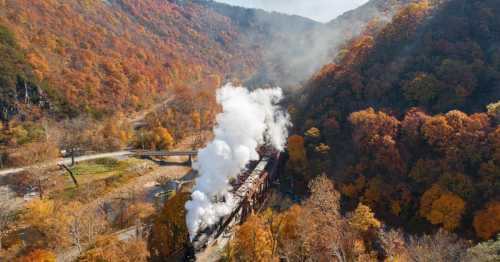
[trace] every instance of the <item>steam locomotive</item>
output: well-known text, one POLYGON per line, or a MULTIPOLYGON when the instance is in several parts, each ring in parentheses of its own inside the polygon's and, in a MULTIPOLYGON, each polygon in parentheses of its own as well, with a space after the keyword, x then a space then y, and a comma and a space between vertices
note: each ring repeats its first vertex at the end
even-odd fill
POLYGON ((268 147, 262 147, 258 150, 260 159, 249 163, 246 167, 231 183, 233 188, 232 193, 236 204, 234 209, 230 214, 223 217, 215 224, 211 226, 206 225, 202 225, 197 234, 191 242, 194 254, 202 251, 216 240, 227 230, 229 231, 234 225, 242 222, 251 211, 249 208, 252 208, 251 199, 263 184, 263 183, 274 180, 277 172, 276 171, 281 153, 268 147))

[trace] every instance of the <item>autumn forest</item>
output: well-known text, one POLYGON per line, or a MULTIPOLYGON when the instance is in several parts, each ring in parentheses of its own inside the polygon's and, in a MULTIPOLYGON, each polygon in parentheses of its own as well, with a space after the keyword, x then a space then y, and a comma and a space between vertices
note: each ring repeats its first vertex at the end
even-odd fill
MULTIPOLYGON (((109 262, 122 261, 362 261, 469 262, 500 261, 500 6, 496 0, 371 0, 325 24, 300 16, 224 4, 209 0, 0 0, 0 261, 38 262, 67 261, 109 262), (224 137, 228 96, 220 93, 226 83, 247 88, 247 97, 260 97, 258 92, 280 86, 283 100, 270 102, 273 110, 283 109, 283 126, 289 131, 284 148, 271 150, 268 133, 261 134, 253 149, 259 154, 225 182, 236 192, 262 159, 271 158, 262 179, 272 176, 270 165, 276 164, 277 179, 268 182, 265 194, 247 213, 243 204, 216 219, 201 232, 209 236, 219 222, 227 228, 200 251, 191 232, 189 205, 203 180, 203 154, 224 137), (223 220, 235 212, 242 221, 223 220)), ((206 201, 229 204, 231 199, 221 193, 206 201)), ((251 122, 240 138, 255 130, 251 122)), ((246 100, 237 100, 240 106, 242 112, 246 100)), ((234 156, 242 153, 227 146, 234 156)), ((223 183, 214 178, 209 183, 223 183)))

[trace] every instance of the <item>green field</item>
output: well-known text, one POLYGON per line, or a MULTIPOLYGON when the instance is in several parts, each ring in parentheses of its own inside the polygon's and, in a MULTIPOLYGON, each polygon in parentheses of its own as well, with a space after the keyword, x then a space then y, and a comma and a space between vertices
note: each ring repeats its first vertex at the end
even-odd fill
POLYGON ((98 160, 76 164, 76 165, 70 168, 78 182, 79 186, 77 187, 69 177, 66 181, 65 189, 61 192, 54 192, 52 195, 53 198, 69 201, 78 199, 83 201, 89 190, 93 190, 94 194, 100 195, 104 194, 110 190, 126 183, 131 179, 138 176, 144 175, 134 171, 134 167, 138 166, 144 163, 144 161, 139 159, 131 158, 124 160, 118 160, 107 158, 98 160))

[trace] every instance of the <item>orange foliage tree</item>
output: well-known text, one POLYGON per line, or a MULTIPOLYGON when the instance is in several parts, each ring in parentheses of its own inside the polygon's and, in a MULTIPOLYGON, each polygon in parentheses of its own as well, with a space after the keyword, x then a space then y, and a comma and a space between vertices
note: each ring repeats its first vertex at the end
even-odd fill
POLYGON ((437 185, 434 185, 426 191, 422 196, 420 204, 420 214, 433 224, 442 224, 445 229, 452 231, 460 224, 461 218, 465 210, 465 202, 458 196, 443 189, 437 185))
POLYGON ((150 252, 153 257, 162 257, 164 258, 182 256, 185 251, 185 246, 188 241, 188 232, 185 219, 186 214, 185 203, 190 199, 190 193, 185 192, 178 193, 166 202, 160 214, 155 218, 151 232, 150 239, 150 252))
POLYGON ((28 254, 16 260, 16 262, 54 262, 56 261, 56 257, 54 253, 50 251, 41 249, 37 249, 32 251, 28 254))
POLYGON ((483 239, 488 239, 492 237, 496 234, 500 233, 500 202, 496 201, 492 201, 487 204, 485 208, 477 212, 475 216, 474 215, 473 225, 477 235, 483 239))
POLYGON ((287 176, 290 180, 291 186, 295 191, 299 193, 303 193, 306 185, 309 178, 308 162, 304 145, 304 137, 297 135, 293 135, 288 138, 288 146, 289 160, 286 165, 288 176, 287 176))
POLYGON ((355 144, 359 149, 374 158, 374 163, 380 163, 380 167, 384 167, 391 173, 399 174, 403 172, 404 166, 404 162, 402 161, 396 141, 397 133, 400 122, 395 118, 383 112, 377 112, 372 108, 368 108, 368 109, 352 113, 349 117, 349 122, 353 125, 354 131, 352 136, 355 144))
POLYGON ((290 158, 290 161, 299 165, 302 165, 307 161, 306 156, 304 145, 304 138, 298 135, 293 135, 288 138, 288 150, 290 158))
POLYGON ((174 145, 175 141, 168 129, 161 127, 157 127, 151 130, 145 132, 141 131, 137 135, 136 142, 136 147, 145 149, 162 150, 167 150, 171 149, 174 145))

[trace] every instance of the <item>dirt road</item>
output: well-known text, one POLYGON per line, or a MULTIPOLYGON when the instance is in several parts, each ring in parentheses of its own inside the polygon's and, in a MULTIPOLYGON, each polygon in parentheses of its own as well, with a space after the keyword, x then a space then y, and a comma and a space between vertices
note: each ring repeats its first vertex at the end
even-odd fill
MULTIPOLYGON (((94 154, 75 157, 75 162, 87 161, 104 158, 112 158, 129 156, 134 154, 130 151, 123 150, 125 151, 120 151, 105 153, 94 154)), ((58 159, 41 164, 42 168, 56 166, 59 164, 63 164, 67 165, 71 164, 71 158, 67 157, 69 158, 64 158, 58 159)), ((22 172, 34 166, 26 166, 24 167, 12 168, 0 170, 0 176, 3 176, 22 172)), ((38 164, 37 167, 40 167, 38 164)))

